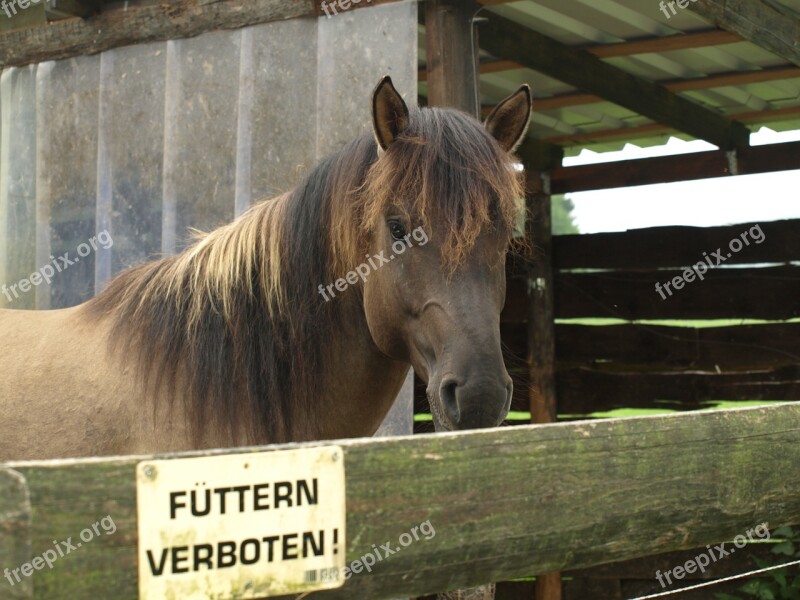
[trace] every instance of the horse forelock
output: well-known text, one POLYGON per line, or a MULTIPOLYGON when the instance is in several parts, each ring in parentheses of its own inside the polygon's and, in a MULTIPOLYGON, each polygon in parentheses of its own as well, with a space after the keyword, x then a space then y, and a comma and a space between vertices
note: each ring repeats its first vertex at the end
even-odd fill
POLYGON ((524 197, 522 177, 515 167, 514 161, 480 124, 463 113, 451 110, 434 108, 411 111, 409 128, 399 136, 370 170, 364 190, 365 204, 361 231, 373 230, 391 206, 427 229, 434 223, 445 234, 440 243, 442 262, 451 269, 456 269, 469 255, 482 233, 491 231, 510 240, 520 208, 517 202, 524 197))

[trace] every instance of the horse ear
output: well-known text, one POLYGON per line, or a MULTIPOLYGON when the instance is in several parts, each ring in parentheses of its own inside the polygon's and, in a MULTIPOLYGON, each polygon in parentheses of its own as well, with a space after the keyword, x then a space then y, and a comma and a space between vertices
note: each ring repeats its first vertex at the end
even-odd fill
POLYGON ((372 115, 373 125, 376 141, 383 150, 387 149, 391 143, 409 126, 409 111, 406 104, 393 85, 391 77, 385 76, 379 83, 373 92, 372 105, 372 115))
POLYGON ((486 119, 484 124, 489 133, 494 137, 506 151, 512 152, 524 138, 530 121, 532 106, 532 97, 530 88, 526 83, 510 96, 499 103, 492 111, 486 119))

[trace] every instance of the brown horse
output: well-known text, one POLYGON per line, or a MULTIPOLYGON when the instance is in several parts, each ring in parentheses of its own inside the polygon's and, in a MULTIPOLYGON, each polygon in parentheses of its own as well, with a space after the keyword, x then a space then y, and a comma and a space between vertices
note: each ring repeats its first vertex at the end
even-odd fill
POLYGON ((505 295, 504 263, 522 190, 510 153, 524 135, 530 118, 531 94, 526 85, 495 108, 484 125, 455 110, 408 108, 387 76, 375 89, 372 105, 374 133, 360 137, 317 165, 295 190, 255 206, 237 220, 204 236, 182 253, 124 271, 97 297, 78 307, 48 312, 0 310, 0 374, 0 460, 144 453, 372 435, 400 389, 411 364, 425 381, 437 429, 447 430, 498 425, 509 411, 512 387, 501 356, 499 318, 505 295))

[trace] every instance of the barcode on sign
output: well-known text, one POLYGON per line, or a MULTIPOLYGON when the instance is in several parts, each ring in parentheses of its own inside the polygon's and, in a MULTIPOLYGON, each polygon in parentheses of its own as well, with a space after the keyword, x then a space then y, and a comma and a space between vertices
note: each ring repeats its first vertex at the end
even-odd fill
POLYGON ((333 568, 329 568, 313 570, 309 570, 305 572, 304 582, 308 583, 327 582, 338 581, 338 569, 334 567, 333 568))

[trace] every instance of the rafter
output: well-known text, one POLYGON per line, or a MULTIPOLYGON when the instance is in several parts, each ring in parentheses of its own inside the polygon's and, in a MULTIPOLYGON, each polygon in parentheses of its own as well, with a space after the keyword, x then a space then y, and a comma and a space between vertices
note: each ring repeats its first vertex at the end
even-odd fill
POLYGON ((498 58, 515 61, 539 72, 574 86, 586 92, 597 95, 664 125, 669 126, 724 148, 729 148, 748 144, 749 132, 742 124, 727 119, 716 112, 675 94, 656 84, 639 78, 607 63, 585 51, 577 50, 524 26, 494 14, 480 29, 480 46, 498 58))
MULTIPOLYGON (((740 36, 726 31, 716 30, 710 30, 685 34, 647 38, 616 43, 596 45, 580 48, 599 58, 610 58, 649 53, 661 53, 671 51, 716 46, 744 41, 740 36)), ((524 68, 524 66, 515 61, 505 60, 484 61, 480 66, 480 73, 484 74, 524 68)), ((425 67, 419 69, 419 81, 426 81, 427 75, 425 67)))
MULTIPOLYGON (((638 138, 677 133, 675 129, 655 123, 636 126, 589 132, 584 132, 546 137, 543 141, 562 146, 607 142, 619 140, 634 140, 638 138)), ((750 111, 738 113, 732 116, 740 122, 755 125, 759 125, 794 117, 800 117, 800 106, 789 106, 776 109, 761 111, 750 111)))
MULTIPOLYGON (((724 73, 700 78, 662 81, 658 83, 668 90, 674 92, 682 92, 709 89, 727 86, 736 86, 769 81, 775 81, 796 78, 800 78, 800 68, 792 66, 788 67, 776 67, 753 71, 724 73)), ((536 99, 536 110, 543 111, 581 105, 603 102, 603 98, 592 94, 576 93, 568 93, 545 98, 536 99)))

